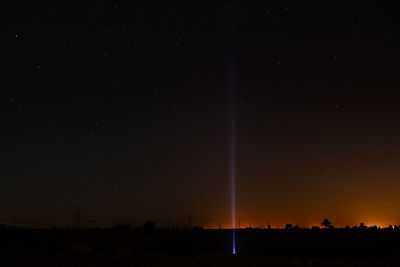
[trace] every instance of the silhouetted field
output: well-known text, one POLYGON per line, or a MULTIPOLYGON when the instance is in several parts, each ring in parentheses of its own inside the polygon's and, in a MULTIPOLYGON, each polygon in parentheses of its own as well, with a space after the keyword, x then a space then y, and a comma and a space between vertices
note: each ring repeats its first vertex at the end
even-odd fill
POLYGON ((400 232, 385 230, 360 230, 332 229, 310 230, 306 229, 286 230, 273 229, 269 230, 237 230, 237 255, 231 255, 231 230, 159 230, 145 231, 137 229, 30 229, 9 229, 0 231, 0 266, 400 266, 400 232))

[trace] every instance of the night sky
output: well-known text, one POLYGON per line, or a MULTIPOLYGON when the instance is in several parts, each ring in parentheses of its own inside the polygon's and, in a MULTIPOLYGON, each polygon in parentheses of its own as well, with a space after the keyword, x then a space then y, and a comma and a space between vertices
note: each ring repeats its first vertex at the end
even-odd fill
POLYGON ((318 1, 265 1, 261 3, 250 1, 180 1, 99 1, 61 1, 2 4, 1 73, 0 107, 1 111, 0 152, 0 222, 16 217, 17 221, 34 225, 70 225, 77 205, 82 209, 81 224, 90 226, 120 223, 140 224, 149 218, 161 226, 186 223, 189 212, 195 225, 231 227, 229 160, 230 156, 229 137, 233 128, 229 123, 232 83, 235 87, 236 179, 237 218, 242 224, 281 226, 288 222, 302 226, 318 225, 327 216, 336 227, 361 223, 384 225, 400 223, 400 67, 400 23, 397 9, 383 1, 318 1))

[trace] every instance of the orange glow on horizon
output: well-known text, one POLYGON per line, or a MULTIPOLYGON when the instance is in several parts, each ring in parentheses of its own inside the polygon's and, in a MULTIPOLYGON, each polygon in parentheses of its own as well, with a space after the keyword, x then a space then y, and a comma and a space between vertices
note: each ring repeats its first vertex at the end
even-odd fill
MULTIPOLYGON (((361 222, 367 227, 376 226, 380 228, 386 228, 390 225, 394 226, 395 225, 400 225, 397 223, 385 222, 377 220, 368 220, 362 221, 362 219, 359 223, 347 224, 336 224, 332 221, 333 228, 359 227, 361 222)), ((281 222, 279 223, 269 223, 271 229, 285 229, 286 224, 292 224, 293 227, 297 225, 301 228, 306 229, 311 229, 312 227, 316 227, 325 228, 321 224, 322 220, 320 221, 314 221, 309 223, 303 224, 297 224, 293 222, 289 221, 286 223, 281 222)), ((235 229, 244 229, 253 228, 264 229, 268 229, 268 224, 262 224, 256 223, 245 222, 238 224, 236 224, 235 229)), ((203 225, 203 229, 232 229, 232 224, 209 224, 203 225)))

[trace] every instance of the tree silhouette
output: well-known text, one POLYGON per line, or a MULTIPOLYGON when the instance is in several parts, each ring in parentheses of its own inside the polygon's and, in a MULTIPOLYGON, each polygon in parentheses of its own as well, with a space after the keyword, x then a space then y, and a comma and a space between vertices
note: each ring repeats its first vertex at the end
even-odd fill
POLYGON ((363 222, 361 222, 359 226, 359 229, 366 230, 364 229, 368 229, 367 228, 363 222))
POLYGON ((321 226, 324 226, 326 228, 333 228, 333 226, 331 222, 327 219, 324 219, 321 224, 321 226))

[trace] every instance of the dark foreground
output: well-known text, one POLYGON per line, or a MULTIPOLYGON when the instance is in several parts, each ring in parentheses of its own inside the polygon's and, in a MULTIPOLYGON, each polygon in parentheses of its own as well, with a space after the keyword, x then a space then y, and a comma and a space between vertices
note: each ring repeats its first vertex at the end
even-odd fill
POLYGON ((329 230, 243 230, 237 231, 237 255, 232 255, 231 238, 232 234, 230 230, 157 230, 146 232, 141 230, 119 229, 89 229, 69 230, 53 229, 43 230, 21 229, 0 230, 0 266, 400 266, 400 231, 370 231, 337 229, 329 230))

